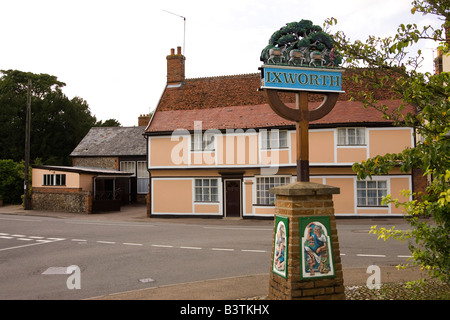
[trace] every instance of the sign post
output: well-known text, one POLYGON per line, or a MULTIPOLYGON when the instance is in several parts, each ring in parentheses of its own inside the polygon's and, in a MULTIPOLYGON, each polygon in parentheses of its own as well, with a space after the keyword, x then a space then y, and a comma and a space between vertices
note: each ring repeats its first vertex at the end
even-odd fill
POLYGON ((271 36, 268 46, 262 50, 260 60, 265 63, 261 66, 261 88, 265 93, 270 106, 276 114, 295 123, 296 129, 297 182, 270 189, 270 193, 276 195, 274 238, 269 289, 269 299, 345 299, 341 262, 332 196, 340 192, 339 188, 310 182, 309 163, 309 123, 324 117, 332 110, 336 103, 341 90, 343 70, 338 68, 341 59, 333 44, 331 37, 307 19, 287 24, 271 36), (295 109, 287 106, 278 95, 279 91, 295 93, 296 101, 295 109), (309 110, 308 94, 319 94, 324 96, 323 101, 317 109, 309 110))

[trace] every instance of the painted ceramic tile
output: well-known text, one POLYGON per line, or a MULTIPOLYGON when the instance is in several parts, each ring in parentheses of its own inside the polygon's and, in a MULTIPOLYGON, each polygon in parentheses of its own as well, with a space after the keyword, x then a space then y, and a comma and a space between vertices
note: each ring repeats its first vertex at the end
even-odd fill
POLYGON ((277 274, 285 278, 287 277, 287 262, 288 240, 288 218, 286 217, 277 216, 275 222, 275 237, 274 241, 273 264, 272 271, 277 274))
POLYGON ((300 241, 301 255, 301 279, 310 279, 324 277, 334 277, 335 275, 330 232, 330 224, 328 216, 317 216, 315 217, 300 217, 299 219, 301 243, 300 241))

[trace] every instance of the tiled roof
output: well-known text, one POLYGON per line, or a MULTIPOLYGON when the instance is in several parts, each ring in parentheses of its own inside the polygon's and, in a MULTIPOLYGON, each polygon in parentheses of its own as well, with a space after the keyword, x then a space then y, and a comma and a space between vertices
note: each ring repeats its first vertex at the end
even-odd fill
MULTIPOLYGON (((260 73, 239 75, 191 79, 186 79, 181 85, 167 87, 164 91, 150 124, 146 130, 147 133, 168 132, 177 129, 193 130, 194 121, 202 121, 202 130, 219 129, 256 128, 293 125, 293 123, 278 116, 271 109, 263 92, 259 91, 260 85, 260 73)), ((360 102, 349 102, 349 92, 361 90, 363 85, 357 85, 352 81, 344 79, 352 75, 346 72, 343 77, 342 90, 346 92, 339 95, 339 100, 333 110, 325 117, 311 123, 311 125, 341 124, 350 123, 389 122, 381 118, 381 113, 371 108, 365 109, 360 102)), ((391 100, 392 94, 385 91, 375 91, 373 94, 374 98, 391 107, 400 106, 401 100, 391 100)), ((293 106, 296 95, 280 92, 279 97, 288 105, 293 106)), ((316 108, 322 100, 321 96, 309 94, 310 108, 316 108)))
MULTIPOLYGON (((173 110, 156 112, 147 133, 166 132, 171 132, 178 129, 194 130, 194 121, 201 121, 201 130, 216 129, 222 130, 227 129, 237 129, 260 128, 290 126, 295 124, 290 121, 282 118, 275 114, 268 104, 261 104, 250 106, 238 106, 204 109, 182 110, 173 110)), ((391 121, 382 118, 382 114, 373 108, 364 108, 362 103, 353 101, 338 101, 332 111, 324 117, 310 123, 311 127, 318 126, 355 124, 358 123, 364 124, 373 123, 390 123, 391 121)), ((379 101, 391 107, 399 106, 402 101, 396 100, 379 101)), ((311 109, 317 108, 320 102, 310 102, 311 109)), ((406 108, 406 112, 413 112, 412 108, 406 108)), ((287 104, 292 108, 295 104, 287 104)))
POLYGON ((70 155, 72 157, 95 156, 137 156, 146 155, 146 148, 145 139, 143 135, 145 127, 93 127, 76 147, 70 155))
POLYGON ((185 79, 184 83, 179 87, 168 88, 165 90, 158 106, 158 111, 176 110, 205 109, 230 106, 263 104, 266 103, 264 95, 257 91, 260 86, 260 81, 259 74, 248 74, 244 75, 228 76, 191 79, 185 79))

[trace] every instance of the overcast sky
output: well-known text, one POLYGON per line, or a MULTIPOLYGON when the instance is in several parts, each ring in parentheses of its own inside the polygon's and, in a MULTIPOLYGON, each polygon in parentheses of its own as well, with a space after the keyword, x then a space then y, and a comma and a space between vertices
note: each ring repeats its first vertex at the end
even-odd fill
MULTIPOLYGON (((0 0, 0 70, 16 69, 27 72, 52 74, 67 85, 62 91, 70 98, 78 96, 86 100, 92 113, 99 120, 116 119, 124 126, 136 126, 138 116, 154 110, 163 91, 166 81, 166 57, 172 48, 185 44, 186 68, 186 78, 192 78, 251 73, 258 72, 260 54, 273 32, 290 22, 304 19, 312 20, 314 24, 322 26, 325 19, 333 17, 339 21, 332 31, 342 30, 353 40, 364 40, 368 35, 389 36, 394 34, 399 24, 412 22, 421 25, 441 25, 434 15, 410 14, 411 0, 342 0, 338 1, 270 0, 229 0, 225 1, 203 0, 167 0, 163 1, 133 0, 0 0), (163 10, 186 17, 186 31, 184 39, 184 19, 163 10)), ((423 71, 432 72, 436 44, 429 42, 423 45, 424 60, 423 71)))

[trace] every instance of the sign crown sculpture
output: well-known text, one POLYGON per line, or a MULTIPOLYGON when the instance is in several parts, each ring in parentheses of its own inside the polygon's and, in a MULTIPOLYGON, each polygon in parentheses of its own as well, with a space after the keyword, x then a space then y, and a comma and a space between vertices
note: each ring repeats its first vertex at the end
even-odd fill
POLYGON ((294 22, 288 23, 283 27, 273 33, 267 46, 262 50, 260 60, 266 64, 270 64, 294 66, 321 67, 333 68, 338 67, 342 60, 340 55, 335 49, 333 40, 328 34, 324 32, 320 26, 315 25, 309 20, 302 20, 299 22, 294 22))

